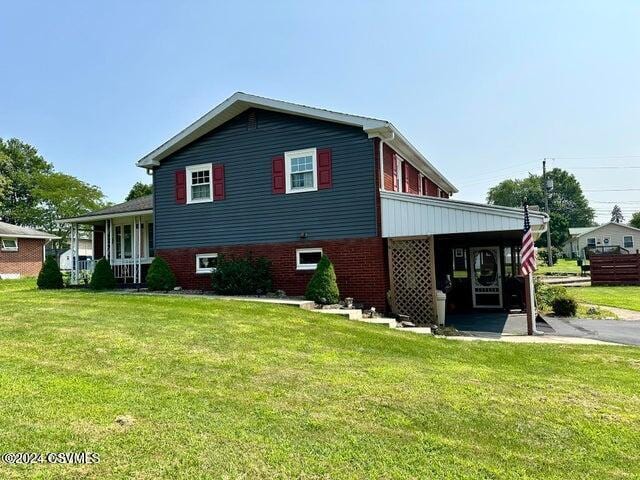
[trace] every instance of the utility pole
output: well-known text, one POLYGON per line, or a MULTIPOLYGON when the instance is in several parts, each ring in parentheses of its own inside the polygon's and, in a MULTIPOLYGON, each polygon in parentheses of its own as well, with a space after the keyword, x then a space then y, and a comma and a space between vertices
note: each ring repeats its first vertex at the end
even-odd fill
MULTIPOLYGON (((549 197, 549 193, 553 186, 551 178, 547 183, 546 166, 546 157, 543 161, 543 185, 545 205, 545 211, 549 216, 550 220, 549 197)), ((548 266, 553 266, 552 249, 551 240, 550 225, 550 221, 549 221, 546 232, 547 242, 547 262, 548 266)))

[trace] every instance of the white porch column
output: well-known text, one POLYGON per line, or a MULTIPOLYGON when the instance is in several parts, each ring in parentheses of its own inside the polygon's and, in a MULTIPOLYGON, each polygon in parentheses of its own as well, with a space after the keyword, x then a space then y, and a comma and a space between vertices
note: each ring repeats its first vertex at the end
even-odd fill
POLYGON ((79 266, 78 243, 78 224, 74 222, 71 226, 71 242, 72 270, 72 275, 71 282, 73 285, 77 285, 79 281, 79 266))

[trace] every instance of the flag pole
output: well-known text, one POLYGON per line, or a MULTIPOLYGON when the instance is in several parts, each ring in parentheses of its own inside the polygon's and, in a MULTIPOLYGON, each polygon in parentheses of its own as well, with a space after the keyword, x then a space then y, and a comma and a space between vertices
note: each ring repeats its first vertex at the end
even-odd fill
POLYGON ((525 280, 526 313, 527 321, 527 335, 533 335, 535 327, 535 316, 534 312, 535 308, 532 300, 535 298, 533 288, 534 290, 533 282, 532 273, 529 273, 525 280))

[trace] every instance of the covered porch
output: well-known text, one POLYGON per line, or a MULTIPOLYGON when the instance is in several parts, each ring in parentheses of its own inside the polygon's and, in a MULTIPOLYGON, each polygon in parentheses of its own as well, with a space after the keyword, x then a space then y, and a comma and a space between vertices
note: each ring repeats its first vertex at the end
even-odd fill
POLYGON ((145 196, 78 217, 62 219, 57 222, 69 225, 71 257, 70 281, 72 285, 80 285, 88 282, 98 261, 103 258, 108 259, 116 279, 121 285, 140 285, 144 283, 149 266, 154 257, 154 238, 152 196, 145 196), (91 239, 91 256, 81 259, 79 253, 79 239, 88 234, 91 239))
MULTIPOLYGON (((524 280, 520 275, 520 249, 524 225, 523 210, 440 198, 408 195, 381 191, 382 235, 388 239, 390 287, 390 303, 394 313, 408 316, 418 323, 437 323, 437 291, 446 292, 446 315, 450 317, 485 312, 518 312, 525 308, 524 280)), ((548 215, 530 208, 530 217, 534 238, 538 238, 546 229, 548 215)))

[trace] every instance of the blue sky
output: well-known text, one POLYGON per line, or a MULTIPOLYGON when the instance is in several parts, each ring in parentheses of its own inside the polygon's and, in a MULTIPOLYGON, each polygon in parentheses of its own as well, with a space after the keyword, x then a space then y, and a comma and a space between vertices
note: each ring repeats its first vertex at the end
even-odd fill
MULTIPOLYGON (((140 1, 136 2, 5 2, 0 20, 0 137, 18 137, 34 145, 56 168, 100 186, 112 201, 121 201, 134 181, 147 179, 134 162, 236 91, 240 91, 390 120, 461 190, 457 198, 483 201, 488 188, 502 179, 539 171, 542 157, 557 157, 553 165, 573 170, 592 202, 620 202, 627 216, 640 208, 640 191, 608 192, 590 190, 640 188, 640 169, 626 168, 640 165, 640 2, 518 2, 468 1, 371 2, 345 1, 195 2, 140 1)), ((601 220, 606 220, 609 203, 593 203, 601 220)))

